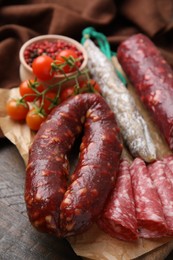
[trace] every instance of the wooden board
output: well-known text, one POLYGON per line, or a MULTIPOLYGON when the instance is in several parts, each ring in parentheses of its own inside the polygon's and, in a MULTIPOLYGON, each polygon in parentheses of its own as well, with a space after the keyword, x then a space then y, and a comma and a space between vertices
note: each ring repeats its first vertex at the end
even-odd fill
POLYGON ((83 259, 75 254, 67 241, 62 239, 61 240, 51 236, 37 232, 30 224, 26 214, 25 204, 23 196, 24 192, 25 166, 15 146, 5 139, 0 139, 0 259, 3 260, 40 260, 44 259, 59 260, 78 260, 83 259))

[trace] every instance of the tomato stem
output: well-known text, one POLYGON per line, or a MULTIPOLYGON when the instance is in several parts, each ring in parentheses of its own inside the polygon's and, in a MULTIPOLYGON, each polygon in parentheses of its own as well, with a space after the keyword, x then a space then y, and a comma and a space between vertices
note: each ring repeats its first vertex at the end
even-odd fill
POLYGON ((16 105, 21 104, 26 107, 28 106, 27 101, 26 97, 34 97, 33 101, 28 101, 28 102, 32 102, 31 108, 33 106, 35 110, 36 113, 43 117, 47 116, 47 115, 52 108, 56 106, 60 103, 60 97, 62 88, 64 84, 72 80, 75 81, 74 89, 74 93, 72 94, 76 95, 80 93, 89 92, 95 93, 96 92, 94 87, 90 82, 91 79, 87 68, 81 71, 77 65, 76 62, 80 60, 75 58, 71 56, 69 57, 63 57, 64 59, 64 63, 61 62, 61 64, 57 64, 58 60, 54 60, 51 64, 51 71, 54 75, 55 76, 54 72, 59 72, 64 75, 64 78, 56 83, 47 85, 41 92, 38 87, 42 85, 41 84, 37 79, 35 76, 34 80, 28 80, 28 87, 32 89, 34 93, 29 93, 29 92, 23 95, 20 99, 16 100, 16 105), (73 74, 71 73, 67 73, 62 69, 67 65, 71 68, 75 68, 75 72, 73 74), (82 75, 83 76, 87 82, 85 86, 81 88, 80 86, 79 79, 82 75), (54 97, 53 95, 53 98, 49 97, 49 92, 50 92, 55 89, 57 89, 57 90, 54 97), (49 107, 48 108, 48 112, 44 105, 46 100, 50 103, 49 107))
POLYGON ((23 105, 24 107, 28 107, 27 102, 22 98, 24 97, 16 99, 16 105, 23 105))

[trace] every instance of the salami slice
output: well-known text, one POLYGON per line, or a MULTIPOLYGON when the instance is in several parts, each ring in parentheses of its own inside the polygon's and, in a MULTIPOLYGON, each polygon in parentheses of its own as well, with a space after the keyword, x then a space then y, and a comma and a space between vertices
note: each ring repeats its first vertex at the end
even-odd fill
POLYGON ((119 174, 115 186, 108 203, 105 208, 103 214, 98 222, 98 224, 102 230, 109 234, 113 237, 123 240, 135 240, 138 238, 137 227, 137 223, 135 214, 135 210, 133 197, 131 184, 131 180, 129 170, 129 163, 125 160, 120 163, 119 174))
POLYGON ((164 216, 165 216, 166 221, 168 229, 168 235, 172 236, 173 234, 173 190, 172 185, 170 181, 167 177, 165 172, 167 171, 167 166, 163 161, 159 161, 159 160, 153 163, 154 164, 149 165, 148 169, 154 184, 156 188, 162 204, 164 216))
POLYGON ((172 185, 173 188, 173 156, 171 155, 166 157, 163 159, 163 160, 166 165, 167 165, 167 168, 166 173, 165 171, 167 177, 170 181, 172 185))
POLYGON ((136 158, 130 167, 130 171, 132 179, 132 184, 133 190, 136 209, 136 213, 137 221, 139 232, 139 236, 145 238, 157 238, 161 237, 166 236, 167 232, 167 228, 160 199, 149 175, 149 172, 143 160, 136 158))
POLYGON ((120 63, 123 69, 136 89, 143 103, 145 104, 153 118, 153 119, 160 129, 164 136, 167 142, 171 149, 173 149, 173 72, 170 66, 162 56, 161 54, 154 44, 145 35, 137 34, 132 36, 125 41, 121 43, 118 49, 117 55, 120 63))

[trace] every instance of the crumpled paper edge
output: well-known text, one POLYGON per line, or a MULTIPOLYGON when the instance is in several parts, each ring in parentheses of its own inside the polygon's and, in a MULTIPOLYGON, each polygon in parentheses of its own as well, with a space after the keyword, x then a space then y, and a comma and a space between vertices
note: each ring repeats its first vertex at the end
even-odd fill
POLYGON ((16 98, 20 97, 19 93, 19 89, 18 88, 14 88, 10 90, 8 89, 0 89, 0 98, 1 96, 0 103, 0 126, 3 133, 5 137, 7 137, 17 148, 19 152, 25 163, 26 164, 27 164, 28 158, 28 153, 30 145, 32 144, 35 133, 29 129, 25 122, 17 122, 13 120, 11 120, 9 116, 6 115, 6 113, 5 109, 7 100, 11 98, 11 97, 16 98))
POLYGON ((171 240, 168 238, 164 238, 156 240, 139 239, 137 242, 127 242, 116 239, 109 236, 103 232, 99 230, 99 228, 95 225, 88 231, 83 234, 76 236, 72 237, 68 239, 72 247, 76 254, 84 257, 88 259, 97 260, 125 260, 134 259, 147 253, 165 244, 171 240))

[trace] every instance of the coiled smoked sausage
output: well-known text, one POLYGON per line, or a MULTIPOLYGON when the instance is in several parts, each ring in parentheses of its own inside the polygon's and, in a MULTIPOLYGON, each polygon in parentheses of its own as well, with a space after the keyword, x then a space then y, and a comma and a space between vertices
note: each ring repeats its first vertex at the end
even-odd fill
POLYGON ((29 219, 33 226, 42 232, 52 233, 59 237, 72 235, 86 231, 100 214, 109 195, 114 185, 117 170, 122 149, 119 133, 113 112, 110 109, 103 98, 99 95, 85 93, 87 94, 80 94, 67 100, 54 109, 46 121, 42 125, 37 133, 30 149, 27 170, 25 190, 25 198, 29 219), (74 173, 71 178, 69 186, 67 184, 69 172, 69 166, 68 155, 76 138, 82 130, 84 127, 84 134, 80 148, 80 156, 74 173))

